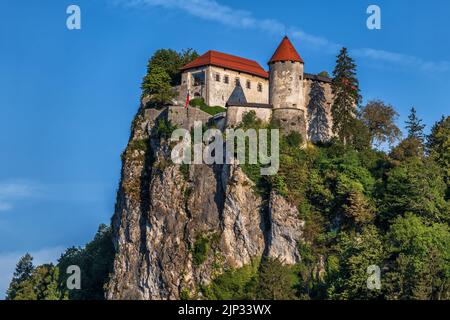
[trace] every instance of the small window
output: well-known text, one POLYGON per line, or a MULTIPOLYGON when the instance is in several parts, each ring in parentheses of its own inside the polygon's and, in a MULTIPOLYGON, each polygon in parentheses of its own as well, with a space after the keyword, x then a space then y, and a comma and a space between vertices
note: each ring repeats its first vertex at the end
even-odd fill
POLYGON ((257 91, 260 92, 262 92, 263 88, 261 83, 258 83, 257 87, 257 91))
POLYGON ((194 82, 194 86, 200 86, 205 84, 205 79, 204 72, 193 73, 192 75, 194 82))
POLYGON ((230 76, 226 75, 224 77, 224 82, 225 84, 229 84, 229 77, 230 76))
POLYGON ((246 87, 247 89, 251 89, 251 81, 247 80, 246 83, 246 87))
POLYGON ((218 82, 220 82, 220 74, 216 73, 215 76, 215 80, 218 82))
POLYGON ((235 78, 235 84, 238 88, 240 85, 240 80, 237 76, 237 78, 235 78))

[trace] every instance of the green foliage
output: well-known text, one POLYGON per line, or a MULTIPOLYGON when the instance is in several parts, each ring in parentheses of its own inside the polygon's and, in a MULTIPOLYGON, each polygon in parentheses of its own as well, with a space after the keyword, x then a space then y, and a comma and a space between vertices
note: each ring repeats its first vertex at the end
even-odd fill
POLYGON ((356 115, 356 111, 361 99, 359 92, 359 85, 356 74, 356 65, 353 59, 349 56, 346 48, 342 48, 338 56, 337 55, 336 65, 333 74, 332 91, 335 96, 334 102, 332 106, 333 125, 332 130, 339 138, 342 143, 348 144, 350 140, 357 132, 354 132, 352 124, 356 115))
POLYGON ((257 299, 266 300, 291 300, 296 298, 294 287, 296 283, 296 279, 291 268, 285 265, 278 259, 265 258, 261 262, 260 269, 259 267, 258 282, 256 296, 257 299))
POLYGON ((19 288, 13 300, 59 300, 63 298, 62 292, 59 290, 58 285, 59 269, 51 264, 45 264, 35 268, 32 273, 30 277, 19 285, 19 288))
POLYGON ((424 150, 422 142, 418 139, 414 137, 410 137, 401 141, 399 145, 392 149, 390 155, 392 159, 399 161, 404 161, 410 158, 422 158, 424 155, 424 150))
POLYGON ((330 76, 328 72, 329 71, 321 71, 321 72, 317 74, 320 76, 329 78, 330 76))
POLYGON ((192 260, 194 265, 198 266, 202 264, 206 261, 211 246, 209 237, 205 235, 199 235, 196 240, 193 246, 192 253, 192 260))
POLYGON ((171 101, 176 95, 170 83, 170 77, 164 69, 159 66, 155 66, 150 73, 145 76, 144 81, 142 85, 143 95, 150 95, 150 102, 155 106, 163 106, 171 102, 171 101))
POLYGON ((294 288, 297 281, 294 268, 284 265, 277 259, 263 259, 262 261, 254 260, 249 264, 237 269, 230 269, 226 271, 213 280, 209 286, 203 288, 203 293, 207 299, 228 300, 254 299, 263 300, 284 300, 295 299, 295 292, 294 288))
POLYGON ((183 176, 183 177, 187 182, 189 179, 189 173, 190 167, 189 169, 189 164, 181 164, 179 168, 180 168, 180 171, 183 176))
MULTIPOLYGON (((181 82, 181 72, 180 68, 197 58, 199 56, 195 50, 189 49, 179 52, 169 49, 158 49, 148 61, 147 70, 147 75, 152 73, 155 68, 160 68, 165 71, 169 78, 169 84, 172 86, 179 85, 181 82)), ((145 78, 144 81, 145 84, 145 78)))
POLYGON ((398 114, 391 105, 387 105, 380 100, 371 100, 361 111, 361 118, 364 124, 368 127, 371 137, 371 142, 379 146, 382 144, 388 142, 390 146, 401 137, 401 130, 396 126, 395 122, 398 117, 398 114))
POLYGON ((152 57, 149 60, 147 67, 147 72, 143 80, 141 87, 144 95, 149 95, 151 106, 155 107, 159 107, 169 103, 174 98, 176 94, 172 87, 181 84, 181 67, 198 57, 198 54, 192 49, 185 50, 179 53, 173 50, 167 49, 161 49, 156 51, 152 57))
POLYGON ((427 148, 431 158, 444 170, 444 174, 446 182, 450 187, 450 116, 444 118, 444 117, 433 126, 431 133, 428 137, 427 148))
POLYGON ((21 257, 16 266, 15 272, 14 272, 12 280, 8 289, 6 299, 9 300, 14 300, 18 292, 21 288, 21 284, 30 279, 32 274, 34 270, 33 262, 33 257, 27 252, 23 257, 21 257))
POLYGON ((338 262, 327 275, 328 289, 328 295, 333 299, 371 299, 379 297, 382 294, 376 290, 369 290, 366 285, 368 276, 367 269, 370 265, 376 265, 380 266, 383 261, 383 250, 382 241, 377 230, 374 226, 369 226, 360 233, 352 234, 353 233, 342 232, 339 236, 337 244, 335 248, 338 262))
POLYGON ((208 106, 205 102, 203 98, 197 98, 190 100, 189 104, 191 105, 189 106, 200 108, 200 110, 201 110, 211 115, 215 115, 226 111, 226 109, 220 106, 208 106))
POLYGON ((300 133, 297 132, 293 132, 286 136, 286 142, 289 147, 292 148, 300 147, 303 142, 303 139, 300 133))
POLYGON ((386 277, 384 290, 387 298, 392 299, 435 299, 439 300, 446 299, 450 299, 450 234, 448 224, 444 224, 434 223, 430 224, 424 219, 409 213, 402 217, 397 217, 391 226, 387 235, 388 243, 387 251, 389 252, 390 264, 386 277))
POLYGON ((172 124, 171 122, 166 120, 167 119, 159 119, 159 120, 154 130, 155 130, 155 136, 161 139, 169 139, 171 136, 173 131, 177 129, 177 126, 172 124))
POLYGON ((371 145, 371 134, 368 127, 360 119, 354 118, 350 123, 351 128, 347 131, 350 133, 348 140, 349 143, 355 150, 362 151, 369 149, 371 145))
POLYGON ((73 247, 68 249, 61 257, 58 262, 58 266, 61 271, 59 277, 59 283, 61 290, 65 290, 71 300, 104 300, 104 288, 108 281, 110 272, 112 272, 113 261, 115 252, 113 247, 111 229, 102 223, 99 227, 94 239, 83 248, 77 248, 73 247), (70 265, 76 265, 80 267, 81 273, 81 290, 66 290, 66 283, 69 275, 65 272, 70 265))
POLYGON ((423 131, 425 127, 426 126, 422 124, 422 120, 417 117, 416 109, 413 106, 410 111, 410 113, 408 117, 408 121, 406 121, 406 127, 408 130, 408 138, 413 138, 417 139, 421 142, 423 143, 424 139, 424 135, 423 131))
POLYGON ((206 299, 213 300, 231 300, 254 299, 256 296, 256 289, 258 282, 258 273, 259 261, 254 260, 249 264, 237 269, 230 269, 226 271, 213 280, 210 285, 209 285, 201 289, 206 299))
POLYGON ((381 213, 380 220, 384 223, 393 218, 403 215, 408 212, 427 218, 431 222, 450 222, 450 217, 449 206, 445 199, 446 188, 440 168, 432 161, 423 161, 417 158, 412 158, 403 162, 398 166, 387 172, 387 178, 384 184, 382 191, 383 196, 381 200, 380 213, 381 213))

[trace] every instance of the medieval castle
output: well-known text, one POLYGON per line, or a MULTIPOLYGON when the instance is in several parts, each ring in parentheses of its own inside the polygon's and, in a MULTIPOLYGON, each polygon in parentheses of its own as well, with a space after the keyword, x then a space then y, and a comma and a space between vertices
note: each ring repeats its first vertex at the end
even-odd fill
MULTIPOLYGON (((192 119, 203 121, 210 121, 209 117, 198 109, 189 107, 188 116, 182 106, 188 94, 192 97, 202 97, 208 106, 221 106, 226 108, 226 112, 213 117, 215 122, 222 123, 221 127, 232 127, 238 124, 246 112, 254 111, 257 117, 267 122, 272 118, 278 120, 282 129, 286 132, 296 131, 308 140, 315 141, 326 141, 331 135, 331 107, 333 100, 330 78, 322 76, 304 73, 304 62, 292 44, 288 37, 284 37, 268 63, 269 71, 265 70, 255 61, 215 51, 209 51, 183 67, 181 85, 176 88, 178 92, 178 106, 169 107, 167 116, 171 121, 183 126, 191 126, 192 119)), ((158 116, 153 113, 152 118, 158 116)))

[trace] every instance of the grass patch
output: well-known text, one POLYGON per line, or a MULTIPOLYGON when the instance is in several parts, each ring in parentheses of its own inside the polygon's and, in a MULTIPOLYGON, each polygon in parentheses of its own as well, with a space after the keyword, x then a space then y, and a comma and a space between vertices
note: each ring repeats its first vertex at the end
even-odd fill
POLYGON ((219 113, 227 111, 225 110, 227 109, 220 106, 209 106, 205 103, 203 98, 195 98, 190 101, 190 106, 198 108, 203 111, 211 115, 215 115, 219 113))
POLYGON ((197 237, 197 238, 192 249, 193 265, 198 266, 202 264, 206 261, 210 248, 210 239, 205 235, 201 235, 197 237))

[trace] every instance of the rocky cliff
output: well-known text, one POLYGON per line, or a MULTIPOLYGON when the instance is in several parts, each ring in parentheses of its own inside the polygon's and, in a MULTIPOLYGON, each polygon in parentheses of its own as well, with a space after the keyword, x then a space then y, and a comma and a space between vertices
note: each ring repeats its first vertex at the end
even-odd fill
POLYGON ((106 293, 108 299, 179 299, 181 294, 186 291, 198 296, 198 286, 207 284, 218 275, 229 268, 239 268, 263 256, 277 257, 287 265, 299 262, 297 243, 302 240, 303 222, 299 220, 297 209, 280 196, 272 192, 265 200, 254 191, 254 184, 237 165, 174 165, 170 159, 170 144, 156 133, 154 119, 149 118, 142 107, 133 121, 131 137, 122 158, 122 170, 115 211, 112 222, 116 252, 113 271, 106 293))

